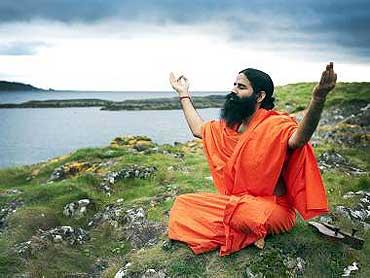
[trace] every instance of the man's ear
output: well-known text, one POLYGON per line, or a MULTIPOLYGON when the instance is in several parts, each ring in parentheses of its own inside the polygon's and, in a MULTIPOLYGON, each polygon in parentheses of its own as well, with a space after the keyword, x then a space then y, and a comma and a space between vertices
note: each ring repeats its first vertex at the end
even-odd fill
POLYGON ((266 93, 265 91, 261 91, 258 93, 257 102, 258 103, 262 103, 262 102, 265 98, 266 97, 266 93))

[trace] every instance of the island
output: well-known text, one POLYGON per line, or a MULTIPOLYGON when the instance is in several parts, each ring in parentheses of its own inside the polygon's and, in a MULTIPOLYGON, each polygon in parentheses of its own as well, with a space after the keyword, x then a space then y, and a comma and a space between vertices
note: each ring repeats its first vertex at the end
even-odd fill
POLYGON ((45 91, 45 90, 33 86, 29 84, 26 84, 18 82, 0 81, 0 92, 5 91, 7 92, 12 91, 45 91))

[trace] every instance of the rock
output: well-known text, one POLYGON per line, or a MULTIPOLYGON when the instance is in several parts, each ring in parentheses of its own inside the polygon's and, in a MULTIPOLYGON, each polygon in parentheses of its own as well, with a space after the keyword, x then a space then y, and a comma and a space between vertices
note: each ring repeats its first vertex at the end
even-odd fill
POLYGON ((125 212, 123 209, 123 201, 118 203, 118 200, 115 204, 111 204, 106 206, 103 211, 96 213, 88 224, 89 227, 95 227, 104 223, 104 222, 108 222, 111 226, 117 227, 119 223, 123 221, 123 217, 125 216, 125 212))
POLYGON ((63 241, 63 239, 61 235, 56 235, 53 237, 53 241, 57 243, 59 243, 63 241))
POLYGON ((172 239, 166 238, 168 239, 165 239, 162 243, 162 247, 161 245, 162 250, 167 251, 172 251, 176 250, 178 246, 176 244, 174 240, 172 239))
POLYGON ((141 248, 145 246, 151 246, 155 245, 158 241, 160 235, 166 231, 166 227, 163 223, 150 221, 146 220, 146 215, 144 209, 140 207, 141 208, 134 208, 127 210, 124 219, 124 225, 123 229, 125 238, 130 241, 132 248, 141 248))
POLYGON ((113 172, 108 173, 104 178, 102 183, 99 186, 100 189, 107 193, 109 193, 112 191, 112 187, 116 182, 120 180, 132 178, 147 179, 154 175, 157 172, 157 168, 153 166, 139 166, 135 164, 131 166, 123 168, 121 170, 113 172))
POLYGON ((132 265, 133 264, 129 262, 124 266, 115 274, 114 278, 136 277, 145 278, 166 278, 167 276, 164 270, 156 270, 152 268, 147 269, 142 275, 135 273, 130 273, 130 268, 132 265))
POLYGON ((253 273, 251 269, 248 266, 245 271, 245 277, 250 278, 262 278, 266 277, 261 273, 259 272, 257 273, 253 273))
POLYGON ((54 170, 51 175, 49 179, 49 182, 54 181, 58 181, 75 175, 83 171, 84 170, 86 170, 92 166, 92 164, 88 162, 70 162, 72 163, 67 163, 55 169, 54 170))
POLYGON ((352 207, 351 208, 343 206, 337 206, 335 209, 336 213, 337 213, 346 217, 349 219, 356 221, 360 223, 365 227, 370 224, 370 193, 368 192, 363 191, 351 192, 351 191, 344 194, 343 198, 346 199, 356 198, 358 199, 356 204, 352 207))
POLYGON ((23 192, 17 189, 10 189, 0 192, 0 196, 2 197, 6 197, 14 195, 18 195, 22 193, 23 192))
POLYGON ((288 277, 293 277, 302 276, 305 269, 305 267, 306 263, 304 259, 300 257, 294 258, 287 256, 288 257, 284 258, 283 263, 287 269, 286 273, 288 274, 288 277))
POLYGON ((352 146, 357 147, 361 146, 365 147, 369 145, 370 139, 370 105, 368 104, 358 103, 360 104, 353 104, 340 107, 334 107, 323 111, 319 127, 314 137, 315 140, 342 145, 352 146))
POLYGON ((352 166, 346 158, 340 154, 334 151, 326 151, 319 156, 318 162, 320 170, 325 171, 336 169, 346 173, 349 175, 362 175, 367 174, 367 172, 356 167, 352 166))
POLYGON ((183 152, 188 153, 198 153, 203 154, 203 145, 202 140, 198 139, 194 139, 196 140, 189 141, 183 144, 181 149, 182 149, 183 152))
POLYGON ((324 223, 329 223, 327 224, 333 223, 333 218, 331 216, 327 215, 323 216, 322 215, 319 219, 319 222, 324 223))
POLYGON ((87 210, 88 205, 92 204, 91 203, 89 199, 81 199, 81 200, 73 202, 68 204, 64 207, 63 214, 68 217, 79 218, 85 215, 87 210))
POLYGON ((24 202, 21 200, 13 200, 0 207, 0 233, 6 228, 7 224, 7 218, 12 214, 16 212, 16 210, 24 205, 24 202))
POLYGON ((163 278, 167 277, 164 271, 162 270, 156 271, 155 269, 149 268, 151 269, 147 269, 145 273, 140 277, 143 278, 163 278))
POLYGON ((153 147, 153 145, 151 141, 138 140, 134 145, 133 148, 140 152, 143 151, 147 150, 153 147))
POLYGON ((132 264, 132 263, 128 262, 130 263, 128 263, 123 267, 115 274, 114 278, 120 278, 129 277, 129 269, 132 264))
POLYGON ((345 268, 344 267, 344 271, 342 275, 340 276, 344 277, 348 277, 351 276, 352 272, 360 270, 359 269, 359 264, 357 262, 353 262, 353 263, 345 268))
POLYGON ((27 256, 36 254, 39 251, 47 248, 50 244, 57 243, 65 243, 71 245, 81 245, 85 243, 90 238, 87 232, 81 228, 73 228, 70 226, 60 226, 46 231, 39 229, 38 233, 34 236, 28 241, 17 244, 14 248, 15 252, 22 256, 27 257, 27 256))
POLYGON ((102 275, 101 275, 104 270, 108 268, 109 264, 107 260, 102 259, 98 258, 100 259, 97 259, 93 266, 92 266, 87 274, 87 277, 91 278, 95 278, 102 277, 102 275))
POLYGON ((140 152, 146 151, 153 148, 153 152, 156 146, 149 137, 143 136, 130 136, 132 135, 128 136, 116 137, 111 143, 111 147, 116 147, 114 148, 121 147, 126 147, 137 151, 140 152))

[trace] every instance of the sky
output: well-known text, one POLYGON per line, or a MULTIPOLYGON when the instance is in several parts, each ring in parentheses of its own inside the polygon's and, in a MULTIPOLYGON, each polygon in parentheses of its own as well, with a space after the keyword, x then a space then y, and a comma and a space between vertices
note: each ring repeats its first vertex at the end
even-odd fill
POLYGON ((173 0, 124 1, 112 0, 0 0, 0 80, 17 81, 43 88, 84 90, 135 91, 171 91, 168 79, 170 71, 187 76, 190 81, 190 91, 229 91, 238 72, 248 67, 260 69, 270 74, 276 85, 300 82, 317 82, 327 63, 333 61, 339 82, 370 81, 370 1, 366 0, 298 0, 242 0, 238 1, 230 0, 179 1, 173 0))

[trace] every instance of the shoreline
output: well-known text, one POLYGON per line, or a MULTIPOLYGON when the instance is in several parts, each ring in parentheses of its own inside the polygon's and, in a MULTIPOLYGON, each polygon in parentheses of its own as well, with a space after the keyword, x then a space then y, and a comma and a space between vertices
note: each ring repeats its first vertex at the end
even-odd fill
MULTIPOLYGON (((170 97, 168 98, 162 98, 142 99, 118 101, 114 101, 99 99, 74 99, 52 100, 35 100, 19 103, 6 103, 0 104, 0 109, 27 108, 60 108, 83 107, 100 107, 100 110, 113 111, 127 110, 131 111, 144 110, 175 110, 182 109, 177 97, 170 97)), ((209 95, 207 96, 196 96, 192 97, 193 102, 197 109, 208 108, 221 108, 224 101, 224 95, 209 95)))

